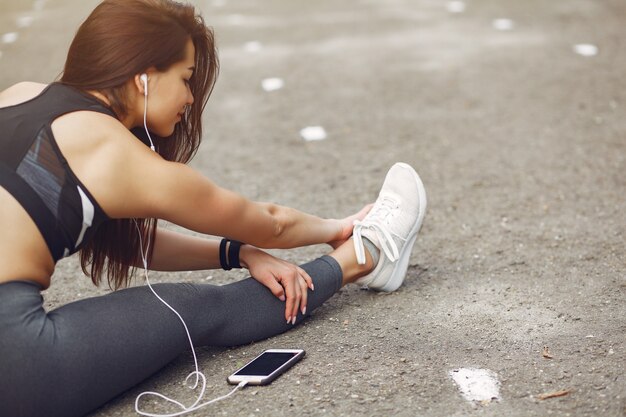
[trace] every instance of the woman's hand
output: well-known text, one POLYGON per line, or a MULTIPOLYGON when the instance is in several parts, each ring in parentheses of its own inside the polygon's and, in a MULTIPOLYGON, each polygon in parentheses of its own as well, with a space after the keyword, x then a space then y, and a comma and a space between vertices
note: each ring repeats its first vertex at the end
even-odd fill
POLYGON ((240 264, 248 269, 252 277, 264 285, 278 298, 282 301, 286 301, 285 316, 287 323, 295 324, 296 317, 299 308, 303 315, 306 313, 307 299, 307 289, 314 290, 312 279, 305 270, 297 266, 273 256, 257 248, 250 245, 243 245, 240 250, 240 264))
POLYGON ((362 220, 370 211, 374 204, 373 203, 365 206, 360 211, 353 215, 347 217, 343 219, 339 220, 341 227, 341 233, 340 238, 327 243, 335 249, 342 245, 346 241, 351 237, 353 229, 353 224, 355 220, 362 220))

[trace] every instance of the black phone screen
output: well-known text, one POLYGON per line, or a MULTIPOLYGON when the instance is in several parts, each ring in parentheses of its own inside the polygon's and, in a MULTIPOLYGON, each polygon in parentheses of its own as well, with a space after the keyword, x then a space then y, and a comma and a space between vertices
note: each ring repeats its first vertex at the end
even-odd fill
POLYGON ((262 376, 269 375, 292 358, 297 355, 297 352, 265 352, 233 375, 241 375, 262 376))

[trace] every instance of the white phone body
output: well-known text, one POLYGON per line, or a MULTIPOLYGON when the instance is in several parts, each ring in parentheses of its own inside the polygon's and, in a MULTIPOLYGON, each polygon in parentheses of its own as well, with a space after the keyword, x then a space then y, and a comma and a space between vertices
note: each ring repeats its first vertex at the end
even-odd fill
POLYGON ((296 363, 305 355, 305 351, 301 349, 268 349, 263 352, 227 378, 227 381, 231 384, 238 384, 244 381, 250 385, 264 385, 268 384, 296 363))

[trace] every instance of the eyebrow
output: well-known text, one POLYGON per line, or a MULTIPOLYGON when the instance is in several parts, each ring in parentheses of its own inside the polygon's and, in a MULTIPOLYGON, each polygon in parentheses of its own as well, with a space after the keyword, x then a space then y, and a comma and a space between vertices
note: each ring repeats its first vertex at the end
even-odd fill
POLYGON ((187 69, 190 70, 193 72, 195 71, 195 66, 192 66, 187 69))

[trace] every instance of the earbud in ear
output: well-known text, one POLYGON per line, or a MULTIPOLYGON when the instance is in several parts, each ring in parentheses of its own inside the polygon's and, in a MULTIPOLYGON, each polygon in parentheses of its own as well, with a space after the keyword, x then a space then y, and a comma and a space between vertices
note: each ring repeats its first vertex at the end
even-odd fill
POLYGON ((147 74, 144 73, 140 75, 140 79, 143 81, 144 87, 144 95, 147 96, 148 94, 148 78, 147 74))
POLYGON ((144 85, 144 113, 143 117, 144 125, 145 130, 150 142, 150 148, 152 151, 156 151, 151 137, 149 131, 147 127, 147 117, 148 95, 148 77, 146 73, 141 73, 140 78, 144 85))

